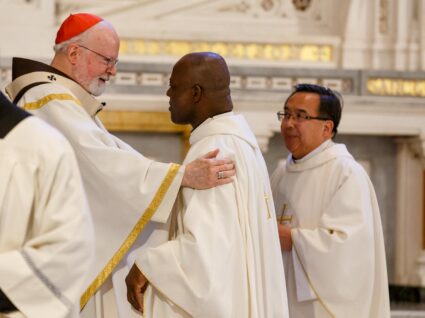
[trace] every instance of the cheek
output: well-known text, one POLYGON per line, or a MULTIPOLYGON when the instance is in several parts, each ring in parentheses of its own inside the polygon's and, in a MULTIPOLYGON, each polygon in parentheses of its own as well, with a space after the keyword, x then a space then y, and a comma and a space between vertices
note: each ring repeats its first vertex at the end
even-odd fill
POLYGON ((92 79, 100 76, 104 74, 105 74, 105 66, 101 65, 98 63, 91 61, 90 60, 87 64, 87 72, 88 76, 92 79))

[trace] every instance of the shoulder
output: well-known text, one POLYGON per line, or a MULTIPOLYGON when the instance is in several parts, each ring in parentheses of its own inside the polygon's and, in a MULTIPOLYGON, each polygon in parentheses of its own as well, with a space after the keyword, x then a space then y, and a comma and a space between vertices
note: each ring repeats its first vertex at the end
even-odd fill
POLYGON ((60 84, 56 83, 46 83, 37 85, 29 89, 23 96, 19 104, 21 106, 27 109, 37 109, 42 107, 46 104, 53 101, 58 102, 71 102, 80 105, 81 103, 77 97, 73 94, 69 88, 60 84))
POLYGON ((38 96, 38 95, 55 93, 62 94, 60 93, 67 94, 72 94, 71 90, 67 87, 66 86, 59 83, 53 82, 45 82, 47 83, 43 83, 37 84, 32 87, 28 89, 24 95, 34 95, 38 96))
POLYGON ((235 152, 235 142, 238 143, 234 139, 235 137, 230 135, 218 134, 213 134, 215 135, 210 135, 203 138, 192 144, 189 150, 187 157, 194 159, 198 157, 202 154, 215 149, 220 149, 219 153, 217 157, 220 158, 234 156, 235 152))
POLYGON ((50 158, 61 156, 73 153, 73 151, 68 141, 58 130, 42 120, 34 116, 30 116, 21 123, 21 127, 17 132, 18 136, 17 140, 20 140, 21 146, 30 150, 33 152, 43 154, 47 157, 46 160, 50 158))
POLYGON ((351 156, 337 156, 334 161, 331 168, 332 173, 329 176, 330 180, 334 180, 340 184, 347 182, 349 180, 355 184, 361 185, 362 187, 365 186, 365 183, 368 183, 370 179, 368 174, 363 166, 351 156))

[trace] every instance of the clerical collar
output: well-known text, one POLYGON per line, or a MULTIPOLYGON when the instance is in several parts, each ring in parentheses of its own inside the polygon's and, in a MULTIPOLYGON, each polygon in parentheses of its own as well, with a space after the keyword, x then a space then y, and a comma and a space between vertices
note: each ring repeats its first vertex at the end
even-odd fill
POLYGON ((24 58, 17 57, 13 57, 12 62, 13 67, 12 68, 12 81, 21 76, 33 72, 47 72, 56 74, 67 78, 73 80, 66 74, 50 65, 37 61, 24 58))
POLYGON ((322 143, 322 144, 312 151, 300 159, 294 159, 292 156, 292 160, 295 164, 304 162, 311 158, 317 154, 328 148, 333 145, 334 145, 334 143, 331 138, 327 140, 322 143))
POLYGON ((94 96, 89 93, 78 83, 60 71, 46 64, 40 62, 19 58, 14 58, 12 69, 14 69, 16 64, 17 69, 13 76, 18 76, 17 78, 13 78, 13 81, 4 89, 16 104, 27 90, 39 84, 54 83, 64 86, 71 91, 80 102, 81 106, 93 117, 106 105, 98 101, 94 96))

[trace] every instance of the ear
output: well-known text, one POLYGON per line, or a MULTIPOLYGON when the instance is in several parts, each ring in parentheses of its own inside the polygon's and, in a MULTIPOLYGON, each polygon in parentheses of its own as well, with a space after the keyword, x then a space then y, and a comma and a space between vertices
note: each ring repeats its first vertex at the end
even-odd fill
POLYGON ((67 57, 71 64, 74 65, 77 63, 78 57, 80 53, 79 52, 79 48, 77 45, 73 44, 69 44, 66 50, 67 57))
POLYGON ((333 130, 334 124, 332 120, 326 120, 324 124, 323 135, 327 138, 331 138, 333 135, 333 130))
POLYGON ((202 87, 200 85, 196 84, 197 85, 194 85, 192 89, 194 102, 197 103, 201 100, 202 94, 202 87))

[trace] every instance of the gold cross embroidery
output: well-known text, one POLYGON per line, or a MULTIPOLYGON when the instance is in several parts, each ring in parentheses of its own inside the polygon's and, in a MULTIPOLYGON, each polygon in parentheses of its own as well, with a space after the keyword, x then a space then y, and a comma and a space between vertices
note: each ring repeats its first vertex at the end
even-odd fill
POLYGON ((267 194, 264 194, 264 198, 266 202, 267 209, 267 213, 268 217, 266 218, 270 219, 271 217, 269 206, 268 198, 267 194))

